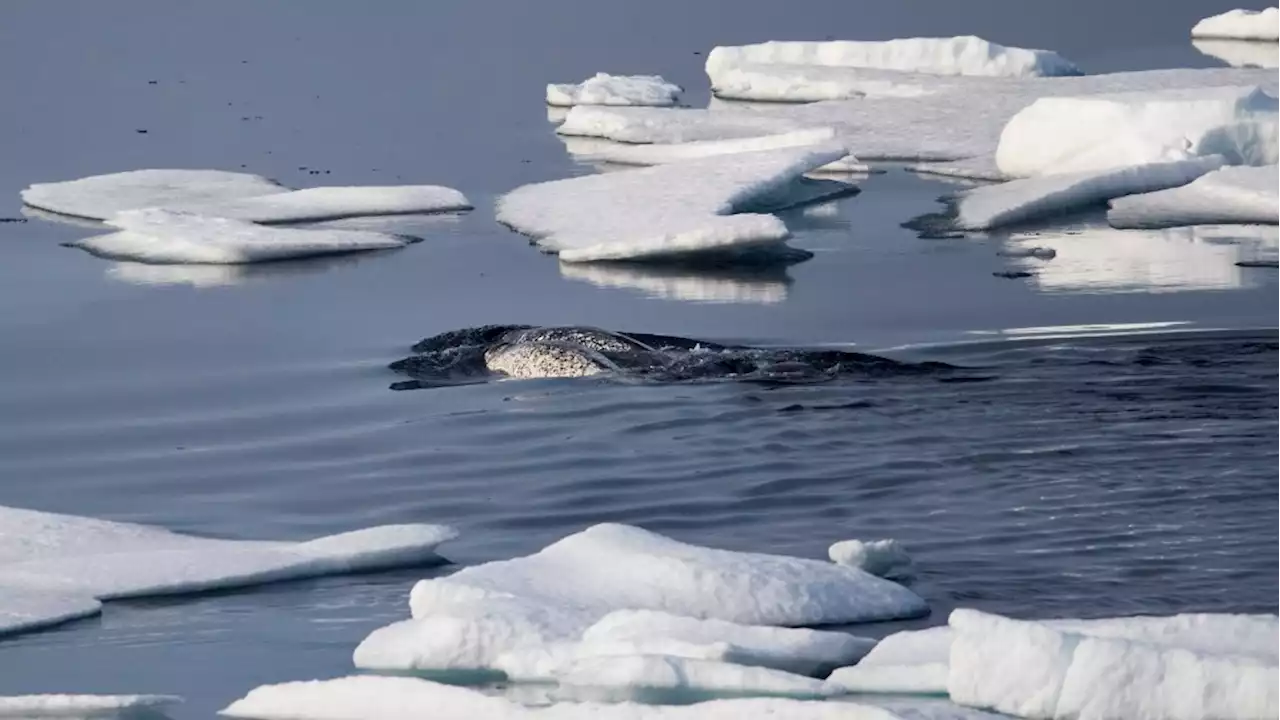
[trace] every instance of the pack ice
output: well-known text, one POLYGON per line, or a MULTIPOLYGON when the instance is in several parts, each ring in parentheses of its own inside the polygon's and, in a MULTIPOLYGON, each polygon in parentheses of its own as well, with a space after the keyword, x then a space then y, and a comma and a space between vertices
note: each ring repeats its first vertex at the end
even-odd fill
POLYGON ((554 679, 582 658, 657 655, 773 669, 795 675, 852 662, 863 654, 869 642, 837 633, 799 629, 790 626, 868 621, 925 614, 928 606, 910 590, 857 569, 815 560, 713 549, 686 544, 635 527, 605 524, 571 535, 530 556, 467 568, 447 578, 421 581, 411 591, 412 619, 375 630, 355 651, 356 666, 373 669, 458 670, 499 670, 524 679, 554 679))
POLYGON ((1082 620, 1021 621, 964 609, 953 612, 947 626, 897 633, 886 638, 855 666, 837 670, 827 681, 851 692, 900 692, 948 694, 954 702, 1032 718, 1118 719, 1123 718, 1262 718, 1276 715, 1277 679, 1276 672, 1277 616, 1192 614, 1163 617, 1129 617, 1082 620))
POLYGON ((1276 41, 1280 38, 1280 10, 1273 7, 1258 11, 1243 9, 1236 9, 1200 20, 1191 30, 1192 38, 1224 38, 1241 40, 1276 41))
POLYGON ((0 507, 0 635, 32 629, 96 613, 101 600, 144 596, 180 594, 246 586, 284 580, 442 561, 435 547, 457 534, 452 528, 436 525, 401 525, 377 527, 300 542, 218 540, 178 534, 160 528, 5 507, 0 507))
POLYGON ((93 695, 71 694, 41 694, 43 695, 0 696, 0 718, 19 718, 30 720, 37 718, 74 718, 82 720, 105 720, 109 718, 157 718, 156 712, 183 701, 180 697, 165 695, 93 695))
POLYGON ((585 262, 607 260, 660 260, 692 255, 729 253, 779 246, 790 234, 778 217, 751 211, 760 208, 776 209, 850 191, 851 185, 833 182, 818 184, 800 178, 805 173, 843 158, 849 153, 841 143, 829 143, 706 157, 647 168, 587 176, 523 186, 498 199, 497 220, 532 238, 543 251, 557 253, 563 262, 585 262))
POLYGON ((1280 220, 1280 182, 1277 164, 1258 167, 1229 167, 1208 173, 1181 187, 1118 198, 1112 201, 1107 217, 1109 224, 1117 228, 1159 228, 1190 225, 1217 224, 1277 224, 1280 220))
POLYGON ((616 76, 601 72, 578 84, 547 84, 546 101, 548 105, 556 107, 567 107, 579 105, 652 106, 671 106, 678 101, 682 88, 665 80, 660 76, 639 75, 633 76, 616 76))

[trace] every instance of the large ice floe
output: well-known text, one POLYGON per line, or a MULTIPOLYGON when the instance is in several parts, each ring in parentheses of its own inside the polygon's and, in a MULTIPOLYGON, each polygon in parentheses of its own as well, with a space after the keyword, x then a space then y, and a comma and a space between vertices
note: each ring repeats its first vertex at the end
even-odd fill
POLYGON ((668 82, 660 76, 617 76, 601 72, 578 84, 548 84, 546 90, 546 101, 549 106, 564 107, 580 105, 652 106, 668 106, 676 104, 682 91, 679 86, 668 82))
POLYGON ((327 187, 292 190, 259 175, 212 170, 146 169, 87 177, 76 180, 32 185, 21 192, 23 202, 41 210, 84 218, 106 220, 123 211, 150 208, 160 208, 261 223, 282 223, 316 221, 359 216, 435 212, 470 209, 470 204, 459 191, 439 186, 327 187))
POLYGON ((417 240, 406 236, 366 231, 311 228, 305 229, 274 227, 223 217, 160 209, 122 211, 105 222, 119 231, 75 241, 67 244, 107 258, 157 264, 240 264, 403 247, 417 240))
POLYGON ((784 698, 751 698, 719 699, 680 705, 650 705, 634 703, 563 702, 547 706, 527 706, 473 689, 442 684, 419 678, 355 676, 323 681, 296 682, 258 687, 222 711, 225 716, 258 720, 422 720, 560 720, 973 720, 996 717, 951 706, 919 704, 900 711, 863 704, 784 698))
POLYGON ((1199 20, 1191 31, 1192 38, 1225 38, 1241 40, 1268 41, 1275 41, 1280 38, 1280 10, 1273 7, 1258 11, 1243 9, 1237 9, 1199 20))
POLYGON ((95 695, 73 694, 39 694, 41 695, 0 696, 0 718, 9 718, 31 720, 38 718, 58 718, 84 720, 126 720, 163 717, 159 713, 172 706, 182 702, 182 698, 169 695, 95 695))
POLYGON ((1158 228, 1210 224, 1277 224, 1280 220, 1280 169, 1275 164, 1258 167, 1227 167, 1203 175, 1188 184, 1163 190, 1121 197, 1112 201, 1107 217, 1109 224, 1117 228, 1158 228))
POLYGON ((635 527, 605 524, 571 535, 530 556, 466 568, 447 578, 419 581, 410 596, 412 619, 375 630, 355 651, 356 666, 381 670, 502 671, 525 677, 555 677, 563 666, 581 657, 651 653, 801 672, 851 662, 865 652, 867 641, 785 626, 861 622, 926 614, 927 605, 910 590, 857 569, 815 560, 713 549, 686 544, 635 527))
POLYGON ((1190 614, 1165 617, 1131 617, 1079 620, 1021 621, 964 609, 952 612, 948 626, 899 633, 886 638, 857 665, 837 670, 827 681, 853 692, 948 694, 953 702, 1031 718, 1077 718, 1084 720, 1147 718, 1211 719, 1275 717, 1277 710, 1277 616, 1190 614))
POLYGON ((218 540, 178 534, 160 528, 12 508, 0 507, 0 634, 20 632, 96 613, 100 600, 188 593, 261 584, 276 581, 443 561, 435 552, 438 545, 456 535, 451 527, 436 525, 399 525, 370 528, 302 542, 218 540))
POLYGON ((556 253, 563 262, 618 260, 656 260, 777 248, 789 235, 786 225, 770 211, 857 190, 845 182, 807 180, 803 174, 848 156, 848 150, 838 142, 828 142, 803 146, 713 156, 646 168, 559 180, 520 187, 498 199, 497 220, 530 237, 544 251, 556 253))

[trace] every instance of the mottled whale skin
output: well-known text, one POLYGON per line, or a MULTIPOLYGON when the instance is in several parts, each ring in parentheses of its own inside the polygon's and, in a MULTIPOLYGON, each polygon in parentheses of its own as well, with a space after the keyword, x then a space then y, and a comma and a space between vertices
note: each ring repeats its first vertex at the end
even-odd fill
POLYGON ((942 363, 910 363, 869 354, 845 351, 733 346, 674 336, 615 332, 592 327, 562 326, 491 325, 450 331, 424 339, 412 347, 415 354, 392 363, 390 368, 412 379, 392 386, 397 390, 481 382, 497 378, 527 379, 605 376, 665 382, 700 380, 734 380, 785 384, 823 382, 843 376, 885 376, 944 372, 955 368, 942 363))

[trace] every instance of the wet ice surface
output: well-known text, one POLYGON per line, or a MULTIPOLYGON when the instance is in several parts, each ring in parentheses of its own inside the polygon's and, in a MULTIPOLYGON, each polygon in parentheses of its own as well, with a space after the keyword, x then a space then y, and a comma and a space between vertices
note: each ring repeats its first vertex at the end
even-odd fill
MULTIPOLYGON (((251 24, 236 7, 85 6, 76 26, 32 3, 2 28, 0 76, 18 102, 0 118, 0 133, 19 138, 0 173, 1 217, 21 218, 16 193, 31 183, 144 167, 216 167, 262 174, 294 187, 444 182, 478 205, 470 216, 341 221, 344 227, 427 237, 408 251, 240 268, 111 264, 57 244, 89 235, 89 229, 35 221, 0 224, 0 408, 0 504, 148 523, 214 537, 304 539, 360 526, 400 522, 454 522, 465 532, 449 556, 467 564, 525 554, 593 522, 615 519, 709 546, 821 558, 837 539, 895 537, 910 551, 935 623, 955 604, 1027 617, 1276 610, 1276 395, 1274 334, 1036 343, 929 353, 928 359, 995 368, 989 382, 942 385, 901 378, 770 389, 725 383, 634 386, 592 381, 532 381, 394 394, 387 365, 425 335, 483 323, 580 324, 756 344, 859 343, 859 351, 904 344, 1027 337, 1032 327, 1122 325, 1171 330, 1275 328, 1276 270, 1235 264, 1275 256, 1275 235, 1179 229, 1120 234, 1094 216, 967 239, 923 240, 898 226, 956 187, 893 169, 863 181, 860 196, 784 214, 794 245, 816 256, 787 268, 563 266, 491 221, 492 198, 520 185, 595 171, 572 163, 546 121, 542 95, 548 79, 585 77, 600 68, 664 75, 697 107, 707 100, 702 54, 717 44, 824 37, 839 22, 875 39, 972 31, 1012 45, 1052 48, 1092 71, 1214 64, 1185 40, 1194 20, 1233 4, 1176 3, 1157 17, 1141 2, 1120 8, 1143 21, 1099 25, 1116 4, 1038 7, 1036 19, 940 2, 886 7, 873 19, 839 2, 799 16, 780 5, 697 4, 638 9, 510 4, 396 5, 397 16, 350 11, 261 15, 251 24), (514 53, 505 63, 472 64, 479 35, 514 53), (423 74, 432 63, 480 74, 465 84, 423 74), (1022 245, 1055 249, 1050 261, 997 254, 1022 245), (112 57, 111 63, 72 62, 67 43, 112 57), (622 21, 635 31, 589 42, 622 21), (1008 269, 1032 274, 1012 281, 991 276, 1008 269), (382 83, 388 68, 413 68, 382 83)), ((403 618, 416 571, 309 581, 240 593, 111 603, 103 617, 0 642, 0 692, 178 693, 188 699, 172 716, 199 719, 259 684, 350 672, 352 648, 374 628, 403 618)))

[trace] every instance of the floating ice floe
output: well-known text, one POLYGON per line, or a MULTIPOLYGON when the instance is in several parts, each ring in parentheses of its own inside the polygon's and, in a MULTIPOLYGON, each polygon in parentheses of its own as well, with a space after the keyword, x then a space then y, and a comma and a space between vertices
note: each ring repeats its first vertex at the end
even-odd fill
POLYGON ((0 696, 0 718, 21 718, 28 720, 39 718, 75 718, 81 720, 95 720, 111 718, 157 717, 156 713, 183 701, 181 697, 166 695, 94 695, 72 694, 42 694, 40 695, 0 696))
POLYGON ((1262 719, 1275 717, 1280 710, 1276 654, 1276 617, 1206 616, 1117 619, 1075 628, 1016 620, 965 609, 953 611, 949 623, 952 631, 947 688, 953 702, 1031 718, 1178 718, 1182 720, 1262 719))
POLYGON ((417 240, 409 237, 367 231, 271 227, 229 218, 158 209, 123 211, 106 222, 120 231, 91 237, 67 244, 106 258, 156 264, 243 264, 403 247, 417 240))
POLYGON ((659 260, 694 255, 719 254, 779 246, 790 235, 782 219, 761 213, 856 190, 851 185, 830 181, 805 181, 801 175, 849 155, 843 144, 830 143, 709 157, 647 168, 573 178, 524 186, 498 199, 497 220, 532 238, 542 250, 557 253, 564 263, 610 260, 659 260))
MULTIPOLYGON (((673 625, 689 630, 702 646, 715 636, 732 647, 724 657, 753 657, 752 662, 793 669, 816 665, 843 654, 855 655, 863 642, 809 634, 740 627, 744 625, 794 626, 868 621, 925 614, 928 606, 910 590, 862 571, 815 560, 712 549, 685 544, 635 527, 605 524, 569 536, 531 556, 469 567, 445 579, 420 581, 413 589, 410 601, 413 619, 376 630, 355 650, 355 665, 369 669, 494 670, 500 657, 513 651, 540 650, 557 643, 598 643, 617 630, 592 629, 598 622, 607 627, 621 620, 602 620, 618 610, 647 610, 692 618, 686 621, 645 615, 626 622, 650 626, 655 637, 674 634, 673 625), (697 619, 737 623, 701 623, 697 619)), ((609 642, 631 641, 629 635, 615 636, 609 642)))
POLYGON ((1200 20, 1191 30, 1192 38, 1224 38, 1241 40, 1276 41, 1280 36, 1280 10, 1274 7, 1258 11, 1243 9, 1236 9, 1200 20))
POLYGON ((281 223, 315 221, 358 216, 435 212, 470 209, 470 204, 459 191, 439 186, 328 187, 292 190, 258 175, 210 170, 148 169, 94 176, 70 181, 32 185, 21 193, 24 203, 39 209, 77 217, 106 220, 123 211, 151 208, 160 208, 262 223, 281 223))
POLYGON ((891 579, 904 579, 912 577, 914 573, 913 561, 900 542, 892 539, 870 541, 850 540, 838 542, 830 546, 828 553, 831 560, 838 564, 858 568, 876 576, 891 579))
POLYGON ((1279 143, 1277 98, 1254 86, 1182 89, 1165 91, 1040 98, 1013 116, 1002 131, 996 153, 996 164, 1005 175, 1016 177, 1101 170, 1215 155, 1223 156, 1227 164, 1259 165, 1276 163, 1279 143))
POLYGON ((1057 174, 1021 179, 965 190, 954 196, 955 212, 954 228, 962 230, 984 230, 1021 223, 1101 205, 1114 198, 1135 193, 1147 193, 1185 184, 1224 165, 1221 155, 1189 160, 1152 163, 1128 167, 1057 174))
POLYGON ((612 703, 568 702, 532 708, 469 688, 446 685, 419 678, 399 677, 355 676, 329 680, 266 685, 255 689, 222 711, 226 716, 256 720, 420 720, 426 716, 434 720, 674 720, 894 720, 965 720, 987 716, 955 707, 921 705, 898 712, 889 709, 846 702, 776 698, 719 699, 684 705, 648 705, 629 702, 612 703))
POLYGON ((945 695, 947 678, 949 671, 948 661, 951 643, 951 631, 946 625, 922 630, 902 631, 890 635, 879 641, 866 656, 855 665, 836 669, 828 678, 828 683, 851 693, 892 693, 945 695))
MULTIPOLYGON (((815 128, 787 133, 747 138, 660 144, 633 144, 601 143, 590 146, 582 152, 575 152, 574 146, 566 145, 570 152, 580 159, 626 165, 650 166, 747 152, 812 146, 834 140, 837 132, 830 128, 815 128)), ((812 172, 849 173, 865 173, 870 171, 870 167, 860 162, 851 154, 815 169, 812 172)))
POLYGON ((1280 65, 1280 47, 1276 43, 1239 40, 1217 39, 1197 39, 1192 41, 1192 45, 1200 52, 1208 56, 1213 57, 1233 67, 1274 68, 1280 65))
POLYGON ((574 662, 559 670, 555 677, 560 687, 558 695, 613 702, 628 700, 653 703, 686 701, 691 698, 738 696, 770 697, 819 698, 839 693, 839 689, 816 679, 773 669, 710 660, 658 655, 631 655, 588 658, 574 662))
POLYGON ((177 534, 159 528, 19 509, 0 507, 0 634, 22 631, 96 613, 99 600, 187 593, 396 566, 443 562, 434 549, 457 533, 451 528, 437 525, 405 525, 377 527, 301 542, 215 540, 177 534))
POLYGON ((1118 228, 1158 228, 1210 224, 1277 224, 1280 220, 1280 181, 1277 164, 1259 167, 1227 167, 1203 175, 1189 184, 1158 191, 1118 198, 1112 201, 1107 217, 1109 225, 1118 228))
POLYGON ((709 109, 580 107, 571 109, 557 132, 569 136, 593 137, 628 143, 679 143, 773 135, 818 128, 831 128, 860 161, 905 160, 931 164, 914 166, 917 171, 937 171, 966 176, 966 164, 979 167, 981 177, 1004 179, 1011 175, 996 167, 993 158, 1004 127, 1012 117, 1039 98, 1139 92, 1166 92, 1172 89, 1254 85, 1274 95, 1277 82, 1274 72, 1256 69, 1219 68, 1199 70, 1163 70, 1074 77, 1042 78, 1002 78, 956 77, 936 78, 939 90, 912 97, 887 97, 822 102, 796 106, 732 107, 721 105, 709 109))
POLYGON ((633 76, 616 76, 601 72, 583 82, 575 84, 547 84, 546 101, 549 106, 564 107, 582 105, 645 106, 668 106, 676 104, 682 91, 680 87, 667 81, 660 76, 639 75, 633 76))

